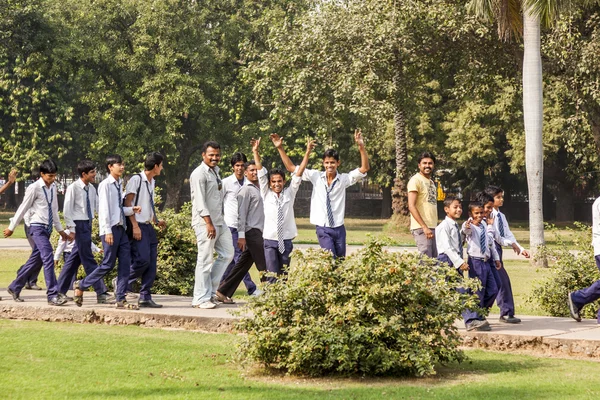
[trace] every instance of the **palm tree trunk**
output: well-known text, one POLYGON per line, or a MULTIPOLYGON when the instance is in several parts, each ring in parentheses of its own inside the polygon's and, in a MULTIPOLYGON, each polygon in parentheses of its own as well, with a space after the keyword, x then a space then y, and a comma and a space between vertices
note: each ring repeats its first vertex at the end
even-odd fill
POLYGON ((547 260, 538 258, 540 247, 544 245, 544 231, 542 195, 543 189, 543 144, 542 139, 543 105, 542 70, 541 58, 540 25, 539 17, 532 15, 531 9, 524 10, 523 25, 524 56, 523 65, 523 106, 526 146, 525 162, 529 194, 529 209, 530 243, 533 263, 539 265, 545 265, 547 260))
POLYGON ((395 72, 393 78, 393 83, 395 88, 394 129, 396 168, 396 174, 392 191, 392 208, 394 215, 402 215, 406 216, 409 214, 408 207, 408 196, 407 192, 408 174, 408 158, 405 115, 402 107, 403 83, 403 64, 399 52, 395 52, 395 72))

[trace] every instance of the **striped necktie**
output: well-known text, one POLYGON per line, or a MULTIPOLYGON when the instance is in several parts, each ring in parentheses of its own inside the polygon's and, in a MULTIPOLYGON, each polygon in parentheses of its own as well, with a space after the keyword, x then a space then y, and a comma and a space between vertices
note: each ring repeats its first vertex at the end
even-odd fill
POLYGON ((93 215, 91 207, 90 199, 89 194, 89 185, 84 188, 84 189, 86 193, 86 200, 87 212, 88 218, 90 222, 91 223, 93 219, 93 215))
POLYGON ((501 237, 504 238, 505 235, 504 226, 502 215, 502 213, 498 212, 497 215, 498 220, 498 224, 499 232, 501 237))
POLYGON ((123 227, 127 230, 127 223, 124 212, 123 205, 122 196, 121 185, 116 181, 114 182, 113 182, 118 192, 118 201, 121 214, 121 218, 123 227))
POLYGON ((462 238, 460 228, 458 224, 458 223, 455 222, 455 227, 457 231, 458 241, 458 246, 459 254, 462 258, 463 253, 462 240, 462 238))
POLYGON ((283 232, 284 215, 283 206, 283 201, 282 194, 280 194, 280 198, 276 199, 278 208, 277 213, 277 227, 278 249, 281 254, 283 254, 285 250, 283 232))
POLYGON ((329 227, 333 228, 335 223, 331 205, 330 193, 334 188, 338 180, 335 180, 329 189, 328 190, 326 186, 326 204, 327 214, 329 225, 329 227))
POLYGON ((479 239, 480 247, 482 254, 485 256, 487 248, 486 228, 482 222, 481 227, 482 228, 479 239))
POLYGON ((48 207, 48 224, 46 228, 46 230, 50 236, 51 232, 52 234, 53 226, 53 214, 52 210, 53 194, 52 188, 48 189, 50 190, 50 199, 48 199, 48 195, 45 187, 42 187, 44 192, 48 207))

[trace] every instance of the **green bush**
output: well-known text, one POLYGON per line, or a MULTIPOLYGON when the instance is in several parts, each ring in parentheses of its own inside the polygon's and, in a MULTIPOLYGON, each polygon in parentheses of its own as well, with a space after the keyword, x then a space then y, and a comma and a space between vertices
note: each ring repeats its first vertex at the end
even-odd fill
MULTIPOLYGON (((464 356, 458 347, 461 341, 454 323, 465 306, 474 307, 476 296, 461 295, 454 289, 458 284, 458 275, 447 266, 436 266, 433 261, 420 259, 417 254, 391 253, 382 250, 382 243, 373 240, 368 246, 342 261, 334 261, 328 252, 321 250, 309 250, 304 253, 297 252, 287 280, 268 285, 264 295, 250 301, 243 314, 252 316, 242 318, 236 327, 245 334, 239 349, 239 357, 243 360, 260 363, 267 367, 302 375, 350 374, 367 375, 408 374, 420 376, 434 374, 435 364, 463 360, 464 356)), ((475 281, 467 280, 466 285, 475 287, 475 281)))
MULTIPOLYGON (((591 245, 591 228, 581 223, 575 223, 576 229, 572 230, 574 246, 567 246, 558 234, 556 238, 558 244, 557 249, 545 249, 546 254, 551 262, 550 273, 544 280, 537 282, 533 290, 531 297, 539 306, 542 310, 553 316, 562 317, 570 317, 567 299, 568 293, 577 290, 587 287, 600 278, 600 274, 595 264, 593 247, 591 245)), ((583 308, 580 315, 585 318, 596 318, 596 312, 600 303, 596 302, 583 308)))

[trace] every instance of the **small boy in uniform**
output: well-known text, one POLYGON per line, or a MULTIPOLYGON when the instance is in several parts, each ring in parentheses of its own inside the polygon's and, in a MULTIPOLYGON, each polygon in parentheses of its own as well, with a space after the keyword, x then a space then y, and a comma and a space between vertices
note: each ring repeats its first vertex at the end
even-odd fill
MULTIPOLYGON (((481 308, 489 308, 492 306, 497 294, 498 289, 490 267, 489 259, 492 259, 497 269, 501 266, 497 252, 489 236, 488 232, 492 232, 493 227, 488 225, 483 221, 484 213, 483 205, 479 202, 473 202, 469 204, 469 212, 470 218, 463 223, 462 230, 466 237, 467 247, 469 274, 469 278, 476 278, 480 280, 482 285, 481 289, 477 291, 481 308)), ((482 320, 487 322, 482 316, 482 320)))
MULTIPOLYGON (((436 227, 435 232, 436 246, 438 250, 438 260, 454 267, 457 273, 462 275, 462 271, 469 271, 469 267, 463 258, 463 250, 461 229, 456 221, 462 214, 462 207, 459 199, 453 196, 447 196, 444 201, 444 210, 446 214, 446 218, 436 227)), ((489 323, 476 312, 468 310, 465 310, 462 315, 465 322, 465 326, 468 331, 474 330, 485 331, 490 330, 489 323)), ((464 293, 464 289, 459 289, 460 293, 464 293)))

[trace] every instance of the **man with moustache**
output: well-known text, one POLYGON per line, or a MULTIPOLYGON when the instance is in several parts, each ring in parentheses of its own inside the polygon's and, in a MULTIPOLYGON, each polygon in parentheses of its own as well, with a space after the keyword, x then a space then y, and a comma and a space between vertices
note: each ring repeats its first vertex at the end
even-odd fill
POLYGON ((438 221, 437 206, 437 188, 435 183, 431 178, 435 164, 435 158, 433 154, 429 152, 424 152, 419 156, 418 161, 419 173, 415 174, 409 181, 407 186, 408 192, 408 205, 411 216, 411 220, 410 229, 418 248, 419 252, 432 258, 437 258, 437 252, 435 234, 435 230, 438 221))

